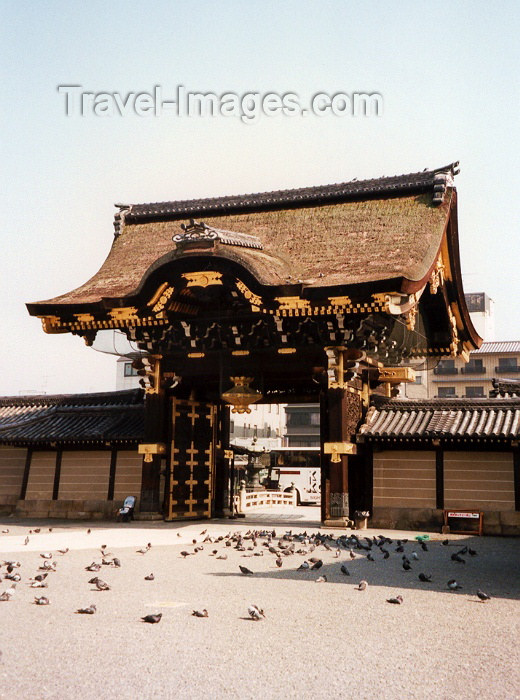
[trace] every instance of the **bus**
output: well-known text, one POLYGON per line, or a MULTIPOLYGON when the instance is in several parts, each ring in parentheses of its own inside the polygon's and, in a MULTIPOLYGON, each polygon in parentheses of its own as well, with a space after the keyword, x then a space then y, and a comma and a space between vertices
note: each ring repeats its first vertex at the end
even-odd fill
POLYGON ((293 485, 296 491, 298 505, 321 505, 321 486, 320 447, 284 447, 276 448, 270 451, 271 459, 267 477, 263 483, 268 489, 277 489, 281 491, 290 491, 293 485))

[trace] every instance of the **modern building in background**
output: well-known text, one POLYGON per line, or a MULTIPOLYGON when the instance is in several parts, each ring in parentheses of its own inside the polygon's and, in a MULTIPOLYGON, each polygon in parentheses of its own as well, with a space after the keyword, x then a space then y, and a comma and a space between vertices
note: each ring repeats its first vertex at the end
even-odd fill
POLYGON ((401 386, 402 397, 414 399, 445 398, 484 398, 489 396, 493 379, 516 378, 520 369, 520 341, 495 341, 495 330, 494 302, 485 292, 465 294, 465 299, 474 326, 484 342, 480 349, 471 351, 469 363, 460 358, 455 359, 447 358, 434 363, 430 360, 416 367, 416 382, 401 386))
POLYGON ((441 361, 433 371, 433 375, 430 379, 430 398, 436 397, 443 398, 487 398, 493 387, 493 379, 514 379, 520 377, 520 341, 498 341, 496 342, 484 342, 479 350, 471 352, 469 363, 464 363, 459 359, 448 359, 441 361))
POLYGON ((288 404, 285 409, 287 418, 286 425, 286 429, 284 442, 287 447, 315 447, 320 445, 320 415, 319 404, 288 404))

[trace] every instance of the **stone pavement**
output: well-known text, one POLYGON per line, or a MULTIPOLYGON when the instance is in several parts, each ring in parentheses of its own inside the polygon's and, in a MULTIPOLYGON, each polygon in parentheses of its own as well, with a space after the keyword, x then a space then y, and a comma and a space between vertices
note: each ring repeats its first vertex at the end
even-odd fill
MULTIPOLYGON (((372 563, 361 550, 353 561, 344 549, 339 557, 320 545, 312 554, 283 557, 282 568, 275 566, 275 558, 260 543, 261 558, 218 542, 202 544, 205 549, 185 558, 179 552, 194 550, 208 534, 215 539, 230 532, 275 528, 278 537, 286 531, 317 533, 316 509, 300 508, 291 513, 270 511, 244 520, 171 523, 139 522, 128 524, 42 521, 40 534, 27 534, 39 524, 3 518, 0 525, 0 559, 20 560, 22 579, 11 602, 0 602, 0 698, 108 698, 351 698, 516 698, 520 697, 518 638, 520 630, 520 540, 511 538, 449 536, 451 547, 442 547, 439 533, 431 533, 427 553, 412 539, 416 533, 382 532, 393 538, 410 538, 404 549, 413 564, 411 572, 403 572, 401 554, 390 544, 391 557, 385 561, 377 549, 372 563), (96 574, 83 569, 94 560, 101 562, 101 544, 122 562, 121 569, 103 566, 98 576, 109 583, 112 590, 99 592, 87 581, 96 574), (30 589, 28 582, 43 562, 39 552, 52 551, 58 572, 49 574, 47 589, 30 589), (467 543, 479 553, 462 564, 451 560, 451 554, 467 543), (297 571, 303 560, 315 554, 324 560, 320 571, 297 571), (246 612, 251 602, 265 609, 266 619, 254 623, 246 612), (148 626, 139 619, 150 612, 163 612, 161 623, 148 626), (75 610, 93 603, 98 607, 94 616, 75 615, 75 610), (455 577, 464 587, 456 593, 448 591, 446 581, 455 577), (493 600, 482 604, 474 594, 479 587, 488 592, 493 600), (34 595, 48 595, 50 606, 33 605, 34 595), (386 599, 399 593, 405 598, 401 606, 387 604, 386 599), (432 573, 432 583, 420 583, 418 572, 432 573), (209 618, 193 618, 191 611, 206 608, 209 618), (370 582, 366 592, 354 590, 361 578, 370 582), (213 548, 228 555, 225 561, 210 555, 213 548), (239 564, 255 572, 250 577, 239 573, 239 564), (153 545, 145 555, 136 552, 149 541, 153 545), (351 576, 341 574, 341 563, 346 564, 351 576), (327 583, 315 582, 321 573, 327 577, 327 583), (144 576, 153 572, 156 580, 144 581, 144 576), (71 551, 61 556, 56 550, 67 547, 71 551)), ((1 581, 0 592, 9 587, 10 581, 1 581)), ((380 534, 369 529, 359 535, 380 534)))

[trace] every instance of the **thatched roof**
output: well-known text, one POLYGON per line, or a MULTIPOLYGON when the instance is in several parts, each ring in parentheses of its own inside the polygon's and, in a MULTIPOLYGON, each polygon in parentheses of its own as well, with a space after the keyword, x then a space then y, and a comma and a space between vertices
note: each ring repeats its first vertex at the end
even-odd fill
POLYGON ((99 302, 104 298, 121 298, 135 294, 151 269, 190 253, 171 240, 192 217, 201 218, 208 226, 257 237, 264 249, 227 245, 221 241, 209 254, 234 260, 251 271, 261 285, 278 286, 298 282, 310 288, 345 286, 394 280, 397 292, 404 281, 417 283, 417 288, 424 283, 434 263, 454 205, 452 180, 455 164, 442 169, 368 181, 260 194, 123 207, 117 217, 116 236, 108 257, 97 274, 77 289, 53 299, 29 305, 31 313, 45 313, 53 305, 86 305, 99 302))

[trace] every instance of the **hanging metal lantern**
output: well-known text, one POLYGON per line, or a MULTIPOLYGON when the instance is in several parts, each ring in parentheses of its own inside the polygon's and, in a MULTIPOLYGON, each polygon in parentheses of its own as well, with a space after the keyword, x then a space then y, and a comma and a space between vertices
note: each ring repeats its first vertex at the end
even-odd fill
POLYGON ((250 405, 261 400, 263 397, 260 392, 250 387, 249 384, 255 379, 251 377, 229 377, 235 386, 222 394, 222 399, 233 406, 231 413, 251 413, 250 405))

